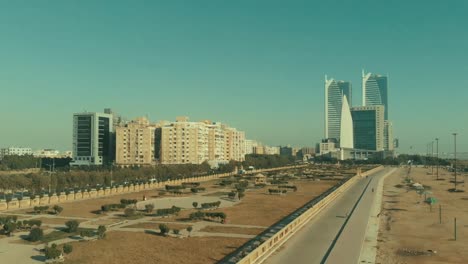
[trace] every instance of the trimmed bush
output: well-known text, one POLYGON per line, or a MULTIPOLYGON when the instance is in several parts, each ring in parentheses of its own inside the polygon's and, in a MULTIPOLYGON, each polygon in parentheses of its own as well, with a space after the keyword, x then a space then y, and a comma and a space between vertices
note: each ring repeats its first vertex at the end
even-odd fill
POLYGON ((160 232, 162 235, 166 235, 169 231, 169 227, 165 224, 160 224, 159 226, 160 232))
POLYGON ((32 228, 27 238, 27 240, 32 241, 30 242, 35 242, 43 239, 43 230, 40 228, 32 228))
POLYGON ((79 226, 79 222, 75 220, 72 220, 68 221, 64 224, 68 227, 67 228, 66 232, 71 233, 75 232, 77 231, 79 226))
POLYGON ((66 254, 68 254, 72 252, 73 250, 73 246, 70 244, 64 244, 63 247, 63 252, 66 254))

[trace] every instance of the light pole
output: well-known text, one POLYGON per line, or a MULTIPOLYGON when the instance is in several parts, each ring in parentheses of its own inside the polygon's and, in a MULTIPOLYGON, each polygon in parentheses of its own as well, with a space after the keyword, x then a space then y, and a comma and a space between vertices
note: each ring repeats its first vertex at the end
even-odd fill
POLYGON ((439 138, 435 138, 436 142, 436 176, 437 174, 436 179, 439 180, 439 155, 438 144, 439 138))
POLYGON ((431 175, 433 175, 433 174, 434 170, 433 172, 434 167, 433 165, 434 149, 434 141, 432 141, 431 144, 431 175))
POLYGON ((457 191, 457 169, 456 164, 457 166, 456 153, 457 153, 456 148, 456 139, 457 133, 452 133, 452 134, 454 137, 454 169, 455 173, 454 177, 455 175, 454 187, 454 191, 457 191))

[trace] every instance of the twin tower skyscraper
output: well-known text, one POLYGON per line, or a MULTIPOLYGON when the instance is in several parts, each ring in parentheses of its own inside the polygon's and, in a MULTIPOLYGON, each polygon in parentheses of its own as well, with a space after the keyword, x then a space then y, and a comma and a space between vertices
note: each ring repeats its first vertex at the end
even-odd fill
POLYGON ((362 106, 352 107, 352 84, 348 81, 329 79, 325 75, 325 138, 336 143, 340 148, 373 150, 377 151, 388 150, 393 150, 393 139, 392 124, 388 120, 388 77, 381 75, 362 72, 362 106))

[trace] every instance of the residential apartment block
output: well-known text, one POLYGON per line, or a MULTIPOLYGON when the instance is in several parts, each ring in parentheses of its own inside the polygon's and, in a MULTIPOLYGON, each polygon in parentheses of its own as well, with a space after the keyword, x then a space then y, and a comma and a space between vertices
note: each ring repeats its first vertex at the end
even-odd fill
POLYGON ((156 151, 155 142, 156 138, 155 137, 156 125, 152 125, 147 118, 141 117, 134 120, 116 127, 116 164, 120 166, 143 165, 150 165, 155 164, 155 155, 156 151))
POLYGON ((186 163, 193 164, 200 164, 206 161, 214 161, 224 163, 232 160, 243 161, 245 154, 245 132, 239 131, 224 124, 218 123, 213 123, 207 120, 200 122, 190 122, 188 117, 177 117, 176 122, 168 123, 160 128, 160 144, 161 148, 160 157, 161 164, 182 164, 186 163))

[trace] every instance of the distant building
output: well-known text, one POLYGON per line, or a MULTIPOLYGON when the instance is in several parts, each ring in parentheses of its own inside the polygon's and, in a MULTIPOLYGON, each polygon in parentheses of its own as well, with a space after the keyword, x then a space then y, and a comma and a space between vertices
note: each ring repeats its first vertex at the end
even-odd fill
POLYGON ((255 146, 253 150, 253 154, 257 154, 261 155, 265 154, 265 150, 264 146, 260 145, 256 145, 258 146, 255 146))
POLYGON ((352 105, 352 87, 350 82, 346 81, 337 81, 333 79, 328 79, 325 76, 325 138, 333 138, 340 141, 341 131, 342 126, 341 123, 342 120, 343 98, 346 98, 348 101, 348 105, 352 105))
POLYGON ((32 149, 28 147, 6 147, 8 148, 4 148, 0 149, 0 159, 3 159, 4 156, 10 156, 12 155, 17 156, 32 155, 33 153, 32 149))
POLYGON ((370 150, 374 150, 379 151, 384 150, 384 106, 380 105, 376 105, 374 106, 365 106, 355 107, 351 108, 351 112, 352 116, 354 133, 354 149, 370 150))
POLYGON ((283 156, 295 156, 295 154, 292 147, 288 146, 281 146, 280 149, 280 155, 283 156))
POLYGON ((362 77, 362 96, 363 106, 367 106, 382 105, 384 106, 384 120, 388 120, 389 107, 388 106, 388 77, 386 76, 376 74, 368 73, 366 74, 363 70, 362 77))
POLYGON ((253 154, 254 152, 254 148, 258 146, 259 144, 258 142, 254 140, 250 140, 246 139, 244 142, 245 147, 245 151, 244 151, 246 155, 249 154, 253 154))
POLYGON ((332 139, 326 139, 322 141, 319 146, 319 154, 322 155, 337 151, 337 145, 336 140, 332 139))
POLYGON ((385 120, 384 123, 384 150, 386 150, 390 151, 394 150, 393 128, 392 122, 385 120))
POLYGON ((34 151, 33 155, 36 157, 47 158, 56 158, 61 157, 60 153, 58 150, 52 149, 41 149, 43 150, 34 151))
POLYGON ((113 162, 115 150, 113 141, 114 137, 113 122, 113 115, 109 114, 93 112, 85 112, 83 113, 75 113, 73 116, 73 160, 71 165, 100 165, 109 164, 113 162))
POLYGON ((275 147, 277 146, 272 147, 268 146, 264 146, 264 154, 269 155, 279 155, 280 153, 280 147, 275 147))
POLYGON ((129 166, 134 165, 138 166, 155 164, 155 136, 156 126, 151 124, 148 119, 144 117, 140 117, 126 124, 121 124, 116 127, 116 164, 122 166, 129 166))

